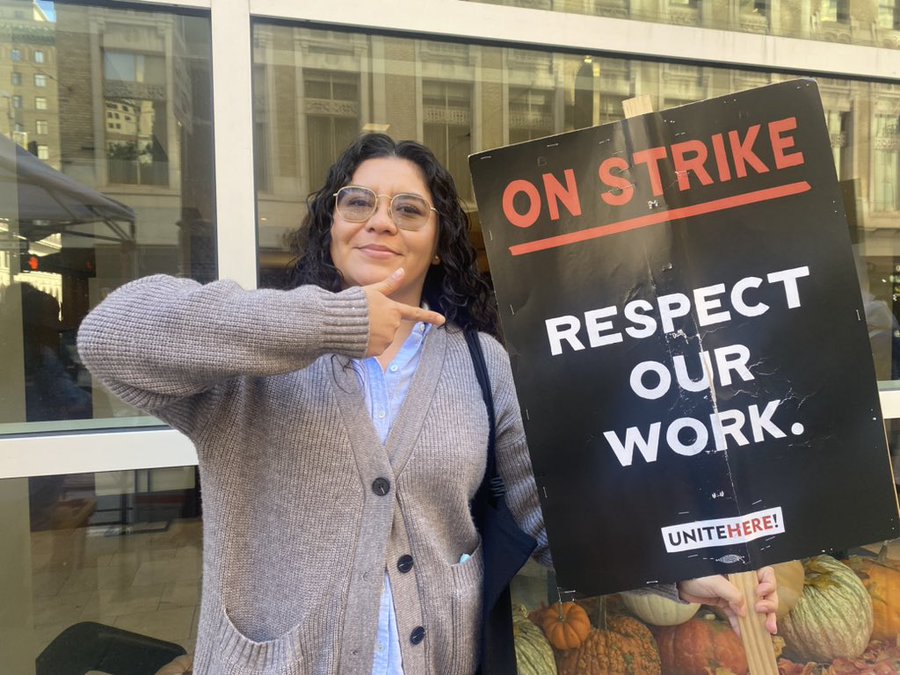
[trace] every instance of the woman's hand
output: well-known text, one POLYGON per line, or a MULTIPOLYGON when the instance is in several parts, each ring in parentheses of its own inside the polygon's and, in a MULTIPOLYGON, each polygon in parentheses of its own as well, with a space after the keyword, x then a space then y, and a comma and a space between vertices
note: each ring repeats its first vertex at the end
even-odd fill
MULTIPOLYGON (((681 599, 688 602, 695 602, 722 608, 734 630, 740 635, 738 617, 746 616, 746 604, 741 591, 724 576, 714 575, 680 582, 677 585, 681 599)), ((775 634, 777 629, 775 612, 778 606, 777 586, 774 568, 767 566, 758 570, 757 599, 753 610, 766 616, 766 627, 770 634, 775 634)))
POLYGON ((397 302, 387 297, 398 288, 405 272, 403 268, 399 268, 383 281, 362 287, 367 297, 369 309, 369 336, 366 357, 379 356, 392 344, 403 321, 414 323, 422 321, 438 326, 443 325, 446 319, 439 313, 397 302))

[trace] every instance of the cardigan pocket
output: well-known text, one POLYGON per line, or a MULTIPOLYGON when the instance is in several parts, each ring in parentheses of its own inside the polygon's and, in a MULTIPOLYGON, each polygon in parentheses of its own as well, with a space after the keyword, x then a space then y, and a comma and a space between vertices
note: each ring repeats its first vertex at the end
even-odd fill
POLYGON ((480 539, 478 545, 467 561, 451 566, 453 589, 452 614, 453 628, 453 668, 448 670, 453 673, 469 674, 475 671, 478 654, 483 588, 484 559, 482 543, 480 539))
POLYGON ((223 607, 215 641, 219 648, 221 675, 301 675, 305 673, 302 653, 300 648, 301 636, 301 626, 296 627, 275 639, 259 642, 252 640, 244 635, 232 622, 227 609, 223 607))

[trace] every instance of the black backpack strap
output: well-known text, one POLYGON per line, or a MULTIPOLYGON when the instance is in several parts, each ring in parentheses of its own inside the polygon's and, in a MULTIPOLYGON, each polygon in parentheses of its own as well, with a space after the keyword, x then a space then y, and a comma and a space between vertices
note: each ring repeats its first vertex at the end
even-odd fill
POLYGON ((490 429, 485 476, 473 500, 473 519, 482 539, 484 566, 481 637, 478 675, 511 675, 517 671, 511 607, 510 582, 536 548, 537 542, 517 524, 505 500, 505 486, 497 470, 496 451, 496 419, 488 372, 478 333, 473 330, 466 330, 465 335, 485 403, 490 424, 490 429))
POLYGON ((464 333, 472 359, 476 375, 480 386, 487 411, 490 428, 489 429, 488 449, 485 479, 488 485, 492 501, 505 496, 505 485, 497 470, 496 461, 496 418, 487 366, 477 331, 468 328, 464 333))

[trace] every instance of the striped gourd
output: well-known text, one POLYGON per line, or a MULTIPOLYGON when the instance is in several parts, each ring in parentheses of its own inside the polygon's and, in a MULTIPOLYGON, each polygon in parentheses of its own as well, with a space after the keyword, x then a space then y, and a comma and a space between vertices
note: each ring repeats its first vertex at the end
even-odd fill
POLYGON ((823 663, 829 662, 839 657, 856 658, 862 654, 869 642, 873 628, 873 612, 871 598, 860 580, 850 568, 830 556, 820 555, 804 561, 805 574, 804 589, 800 599, 788 615, 779 620, 779 632, 785 640, 785 655, 801 663, 812 661, 823 663))
POLYGON ((542 630, 528 619, 526 607, 521 606, 514 611, 514 622, 513 627, 518 675, 557 675, 557 668, 553 651, 542 630))

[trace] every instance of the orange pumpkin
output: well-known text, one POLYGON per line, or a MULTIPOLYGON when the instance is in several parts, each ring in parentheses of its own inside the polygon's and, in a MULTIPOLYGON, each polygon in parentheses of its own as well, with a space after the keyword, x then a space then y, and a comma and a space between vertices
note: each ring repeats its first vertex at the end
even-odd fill
POLYGON ((541 626, 551 645, 555 648, 561 650, 573 649, 581 645, 591 630, 590 620, 585 610, 575 602, 566 602, 564 603, 556 603, 540 611, 535 618, 537 623, 541 626))
POLYGON ((655 633, 659 649, 663 672, 667 675, 703 675, 708 672, 715 672, 717 668, 727 669, 736 675, 745 675, 748 670, 748 664, 741 640, 727 622, 717 620, 714 615, 706 613, 680 625, 660 628, 655 633))
POLYGON ((853 556, 846 562, 861 579, 872 600, 874 620, 874 626, 871 639, 895 641, 900 633, 900 564, 883 557, 876 559, 853 556))
POLYGON ((657 675, 661 674, 659 654, 652 634, 646 626, 632 617, 625 615, 607 615, 605 630, 592 629, 580 647, 556 653, 559 675, 605 675, 613 673, 617 675, 657 675))

